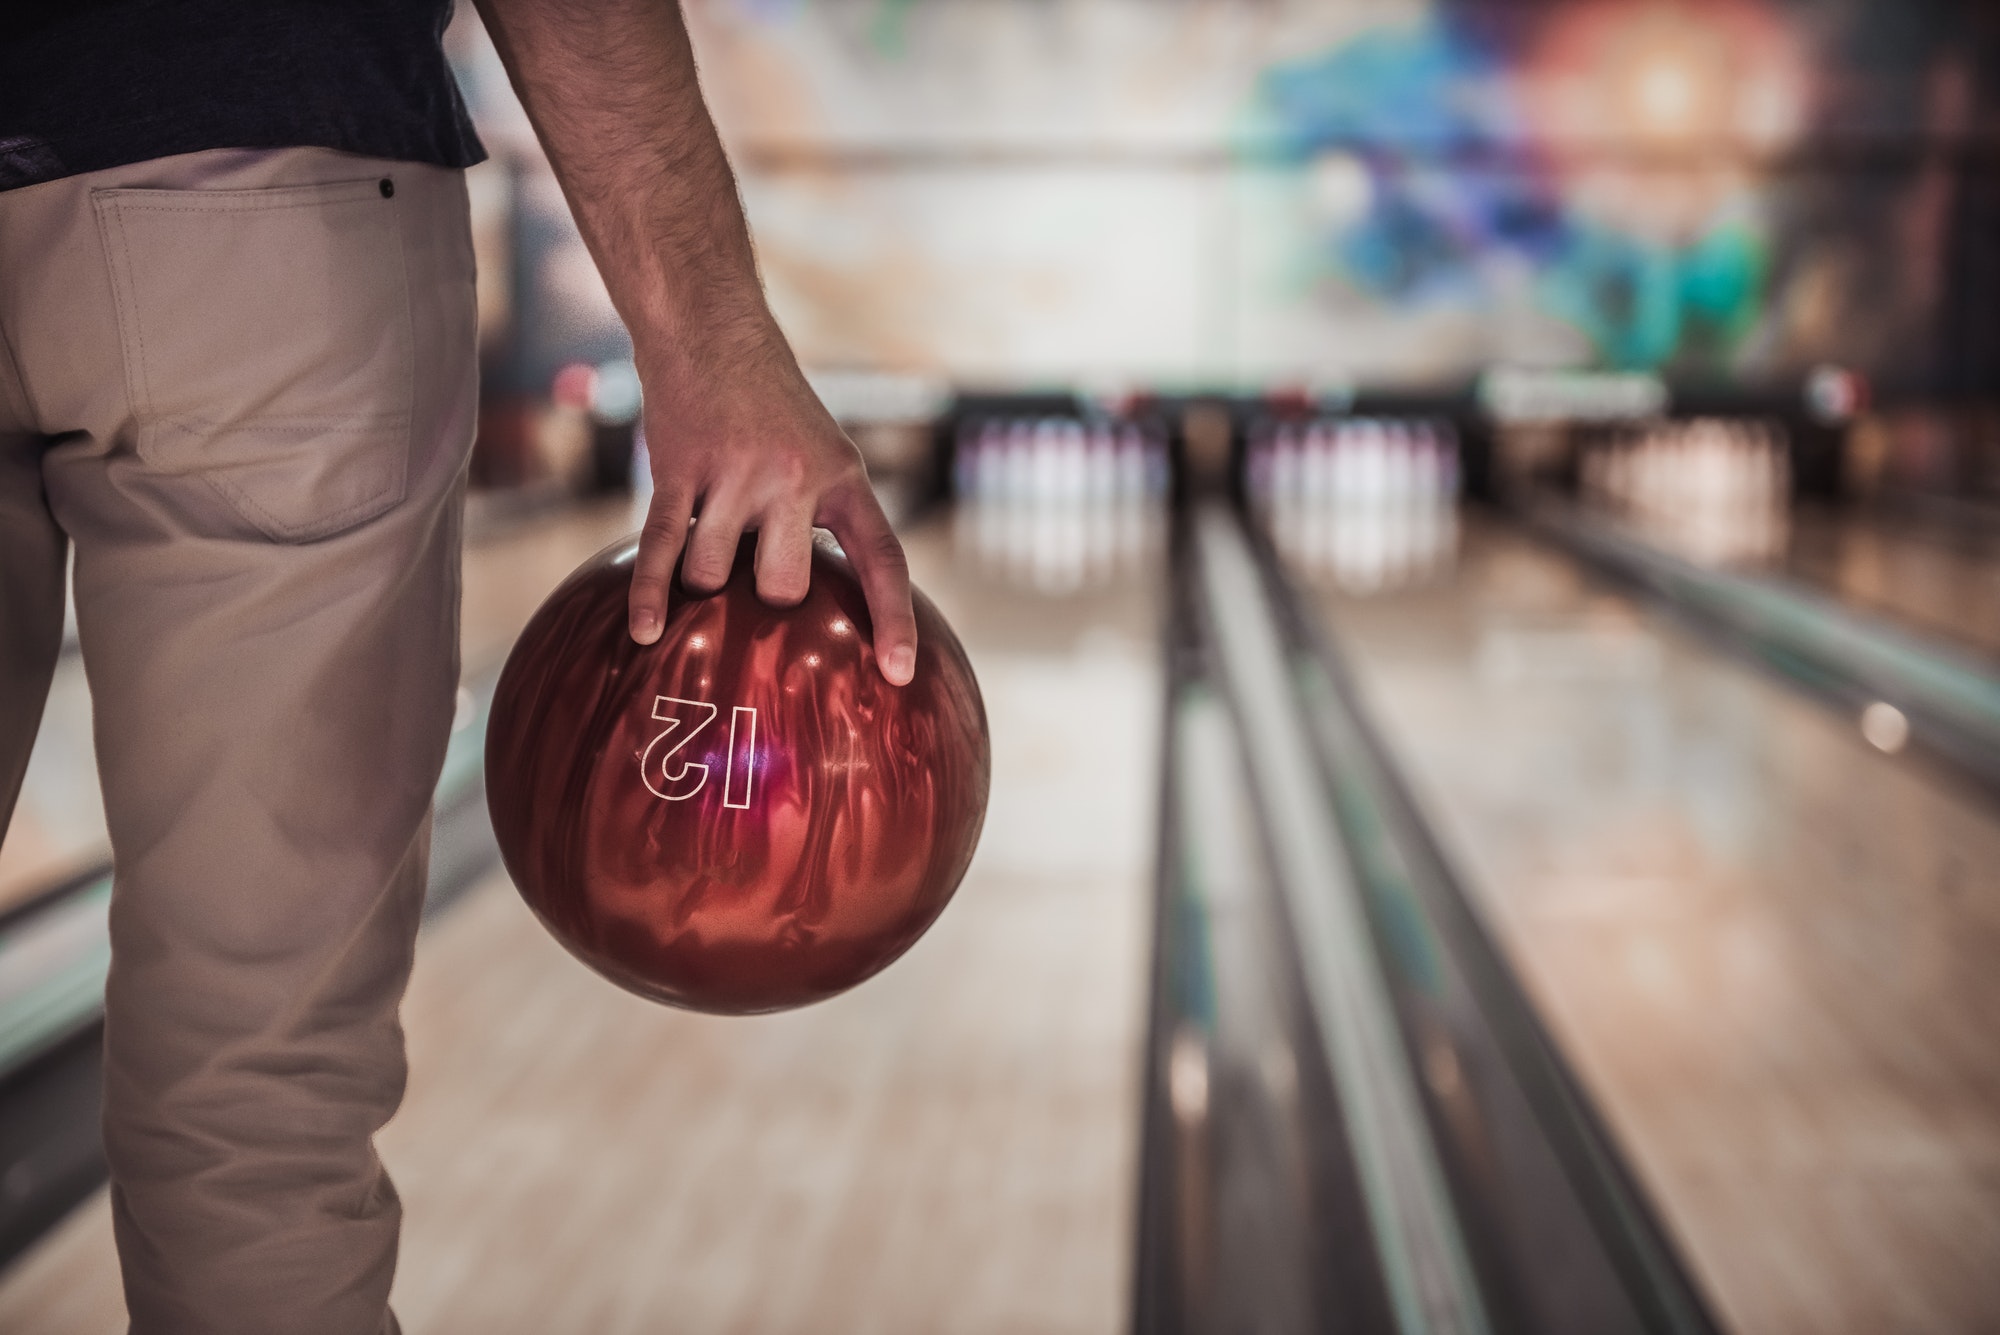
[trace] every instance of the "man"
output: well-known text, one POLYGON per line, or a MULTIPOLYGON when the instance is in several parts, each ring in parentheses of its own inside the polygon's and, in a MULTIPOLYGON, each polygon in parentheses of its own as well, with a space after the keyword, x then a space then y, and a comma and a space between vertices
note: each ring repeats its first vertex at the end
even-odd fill
MULTIPOLYGON (((400 1209, 371 1142, 400 1099, 405 1069, 398 1015, 422 901, 430 795, 441 765, 457 680, 460 514, 476 402, 472 262, 461 170, 481 155, 438 48, 450 1, 33 0, 0 20, 0 825, 11 811, 59 649, 68 545, 117 877, 106 1010, 105 1130, 115 1226, 133 1331, 369 1335, 396 1327, 387 1307, 400 1209)), ((684 22, 672 0, 480 0, 483 13, 632 336, 645 390, 656 489, 630 596, 631 634, 658 638, 677 559, 695 590, 722 584, 743 531, 756 529, 758 590, 781 604, 804 596, 814 524, 839 535, 866 587, 885 676, 909 680, 916 639, 904 560, 849 444, 805 384, 761 294, 732 176, 700 95, 684 22)))

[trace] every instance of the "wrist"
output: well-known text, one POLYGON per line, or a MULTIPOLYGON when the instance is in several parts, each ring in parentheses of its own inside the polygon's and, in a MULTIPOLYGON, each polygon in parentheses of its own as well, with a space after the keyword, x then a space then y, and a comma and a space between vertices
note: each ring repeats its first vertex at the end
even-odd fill
POLYGON ((758 293, 754 302, 681 306, 629 328, 633 341, 634 359, 643 377, 659 380, 665 386, 703 387, 798 372, 789 344, 758 293))
POLYGON ((606 279, 633 338, 635 349, 668 360, 711 342, 743 350, 769 340, 776 331, 766 303, 749 238, 732 189, 727 196, 727 207, 692 217, 651 200, 642 200, 626 218, 622 236, 608 248, 606 279))

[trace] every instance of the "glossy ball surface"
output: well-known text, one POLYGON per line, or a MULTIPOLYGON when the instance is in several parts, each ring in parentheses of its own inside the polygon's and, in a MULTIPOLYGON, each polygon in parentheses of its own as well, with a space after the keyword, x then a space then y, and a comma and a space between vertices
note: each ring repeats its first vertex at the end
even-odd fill
POLYGON ((507 661, 492 705, 485 758, 489 807, 505 863, 526 902, 563 946, 616 984, 657 1001, 702 1011, 748 1014, 800 1006, 841 992, 881 970, 914 943, 955 893, 977 843, 988 795, 990 750, 982 699, 961 645, 929 599, 915 595, 920 645, 914 681, 898 689, 879 675, 865 600, 849 564, 835 552, 815 549, 809 594, 798 608, 771 608, 756 596, 748 541, 724 590, 708 598, 675 592, 660 641, 641 647, 627 635, 627 598, 637 538, 610 547, 579 569, 537 610, 507 661))

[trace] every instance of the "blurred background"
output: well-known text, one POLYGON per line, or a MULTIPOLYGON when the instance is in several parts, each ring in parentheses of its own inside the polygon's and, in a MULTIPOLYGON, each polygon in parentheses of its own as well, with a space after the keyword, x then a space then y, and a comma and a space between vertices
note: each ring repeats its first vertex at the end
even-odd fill
MULTIPOLYGON (((465 689, 439 800, 431 911, 409 1004, 412 1093, 383 1143, 410 1212, 396 1304, 410 1331, 1992 1331, 2000 1320, 2000 422, 2000 12, 1944 0, 688 0, 705 89, 736 167, 770 301, 820 395, 860 447, 924 586, 967 641, 995 734, 993 807, 960 899, 907 959, 857 992, 796 1015, 732 1021, 669 1013, 612 992, 542 936, 496 867, 479 778, 485 706, 506 648, 548 588, 641 517, 649 484, 631 347, 477 15, 461 5, 446 47, 491 159, 471 171, 484 377, 466 565, 465 689)), ((96 1053, 110 878, 80 660, 66 657, 0 864, 0 1328, 49 1333, 123 1328, 95 1141, 96 1053)))

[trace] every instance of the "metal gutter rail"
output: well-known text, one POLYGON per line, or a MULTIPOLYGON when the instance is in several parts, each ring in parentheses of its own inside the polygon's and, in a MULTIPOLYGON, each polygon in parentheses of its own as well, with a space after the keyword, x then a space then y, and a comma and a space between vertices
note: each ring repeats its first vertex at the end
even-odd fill
POLYGON ((1883 700, 1907 716, 1913 739, 1991 789, 2000 789, 2000 681, 1988 665, 1846 607, 1831 598, 1781 578, 1749 575, 1705 567, 1638 540, 1568 505, 1543 502, 1521 512, 1530 528, 1606 571, 1637 584, 1674 607, 1726 633, 1758 659, 1800 685, 1855 707, 1883 700))
POLYGON ((1311 619, 1266 552, 1260 549, 1269 590, 1291 642, 1299 695, 1326 771, 1336 813, 1369 903, 1412 1048, 1421 1052, 1434 1123, 1466 1217, 1478 1220, 1487 1277, 1507 1295, 1508 1327, 1601 1335, 1633 1329, 1673 1335, 1713 1335, 1716 1325, 1667 1232, 1460 881, 1368 716, 1326 627, 1311 619))
POLYGON ((1146 1047, 1132 1328, 1147 1335, 1256 1331, 1266 1335, 1368 1335, 1397 1330, 1345 1124, 1299 972, 1286 943, 1291 939, 1237 716, 1221 681, 1212 643, 1197 622, 1190 544, 1176 541, 1166 655, 1159 838, 1150 1015, 1146 1047))
POLYGON ((1443 1335, 1514 1331, 1553 1335, 1712 1335, 1716 1324, 1652 1207, 1462 888, 1377 734, 1323 627, 1312 619, 1268 547, 1223 500, 1206 498, 1182 513, 1174 551, 1154 992, 1148 1055, 1134 1330, 1141 1335, 1205 1335, 1230 1331, 1443 1335))
POLYGON ((1328 806, 1305 722, 1300 714, 1282 642, 1265 601, 1257 568, 1234 515, 1213 501, 1195 513, 1194 532, 1204 602, 1225 680, 1239 714, 1251 775, 1265 814, 1279 884, 1291 919, 1308 994, 1338 1089, 1398 1330, 1406 1335, 1486 1332, 1491 1327, 1437 1152, 1431 1140, 1416 1077, 1373 946, 1368 919, 1328 806))

